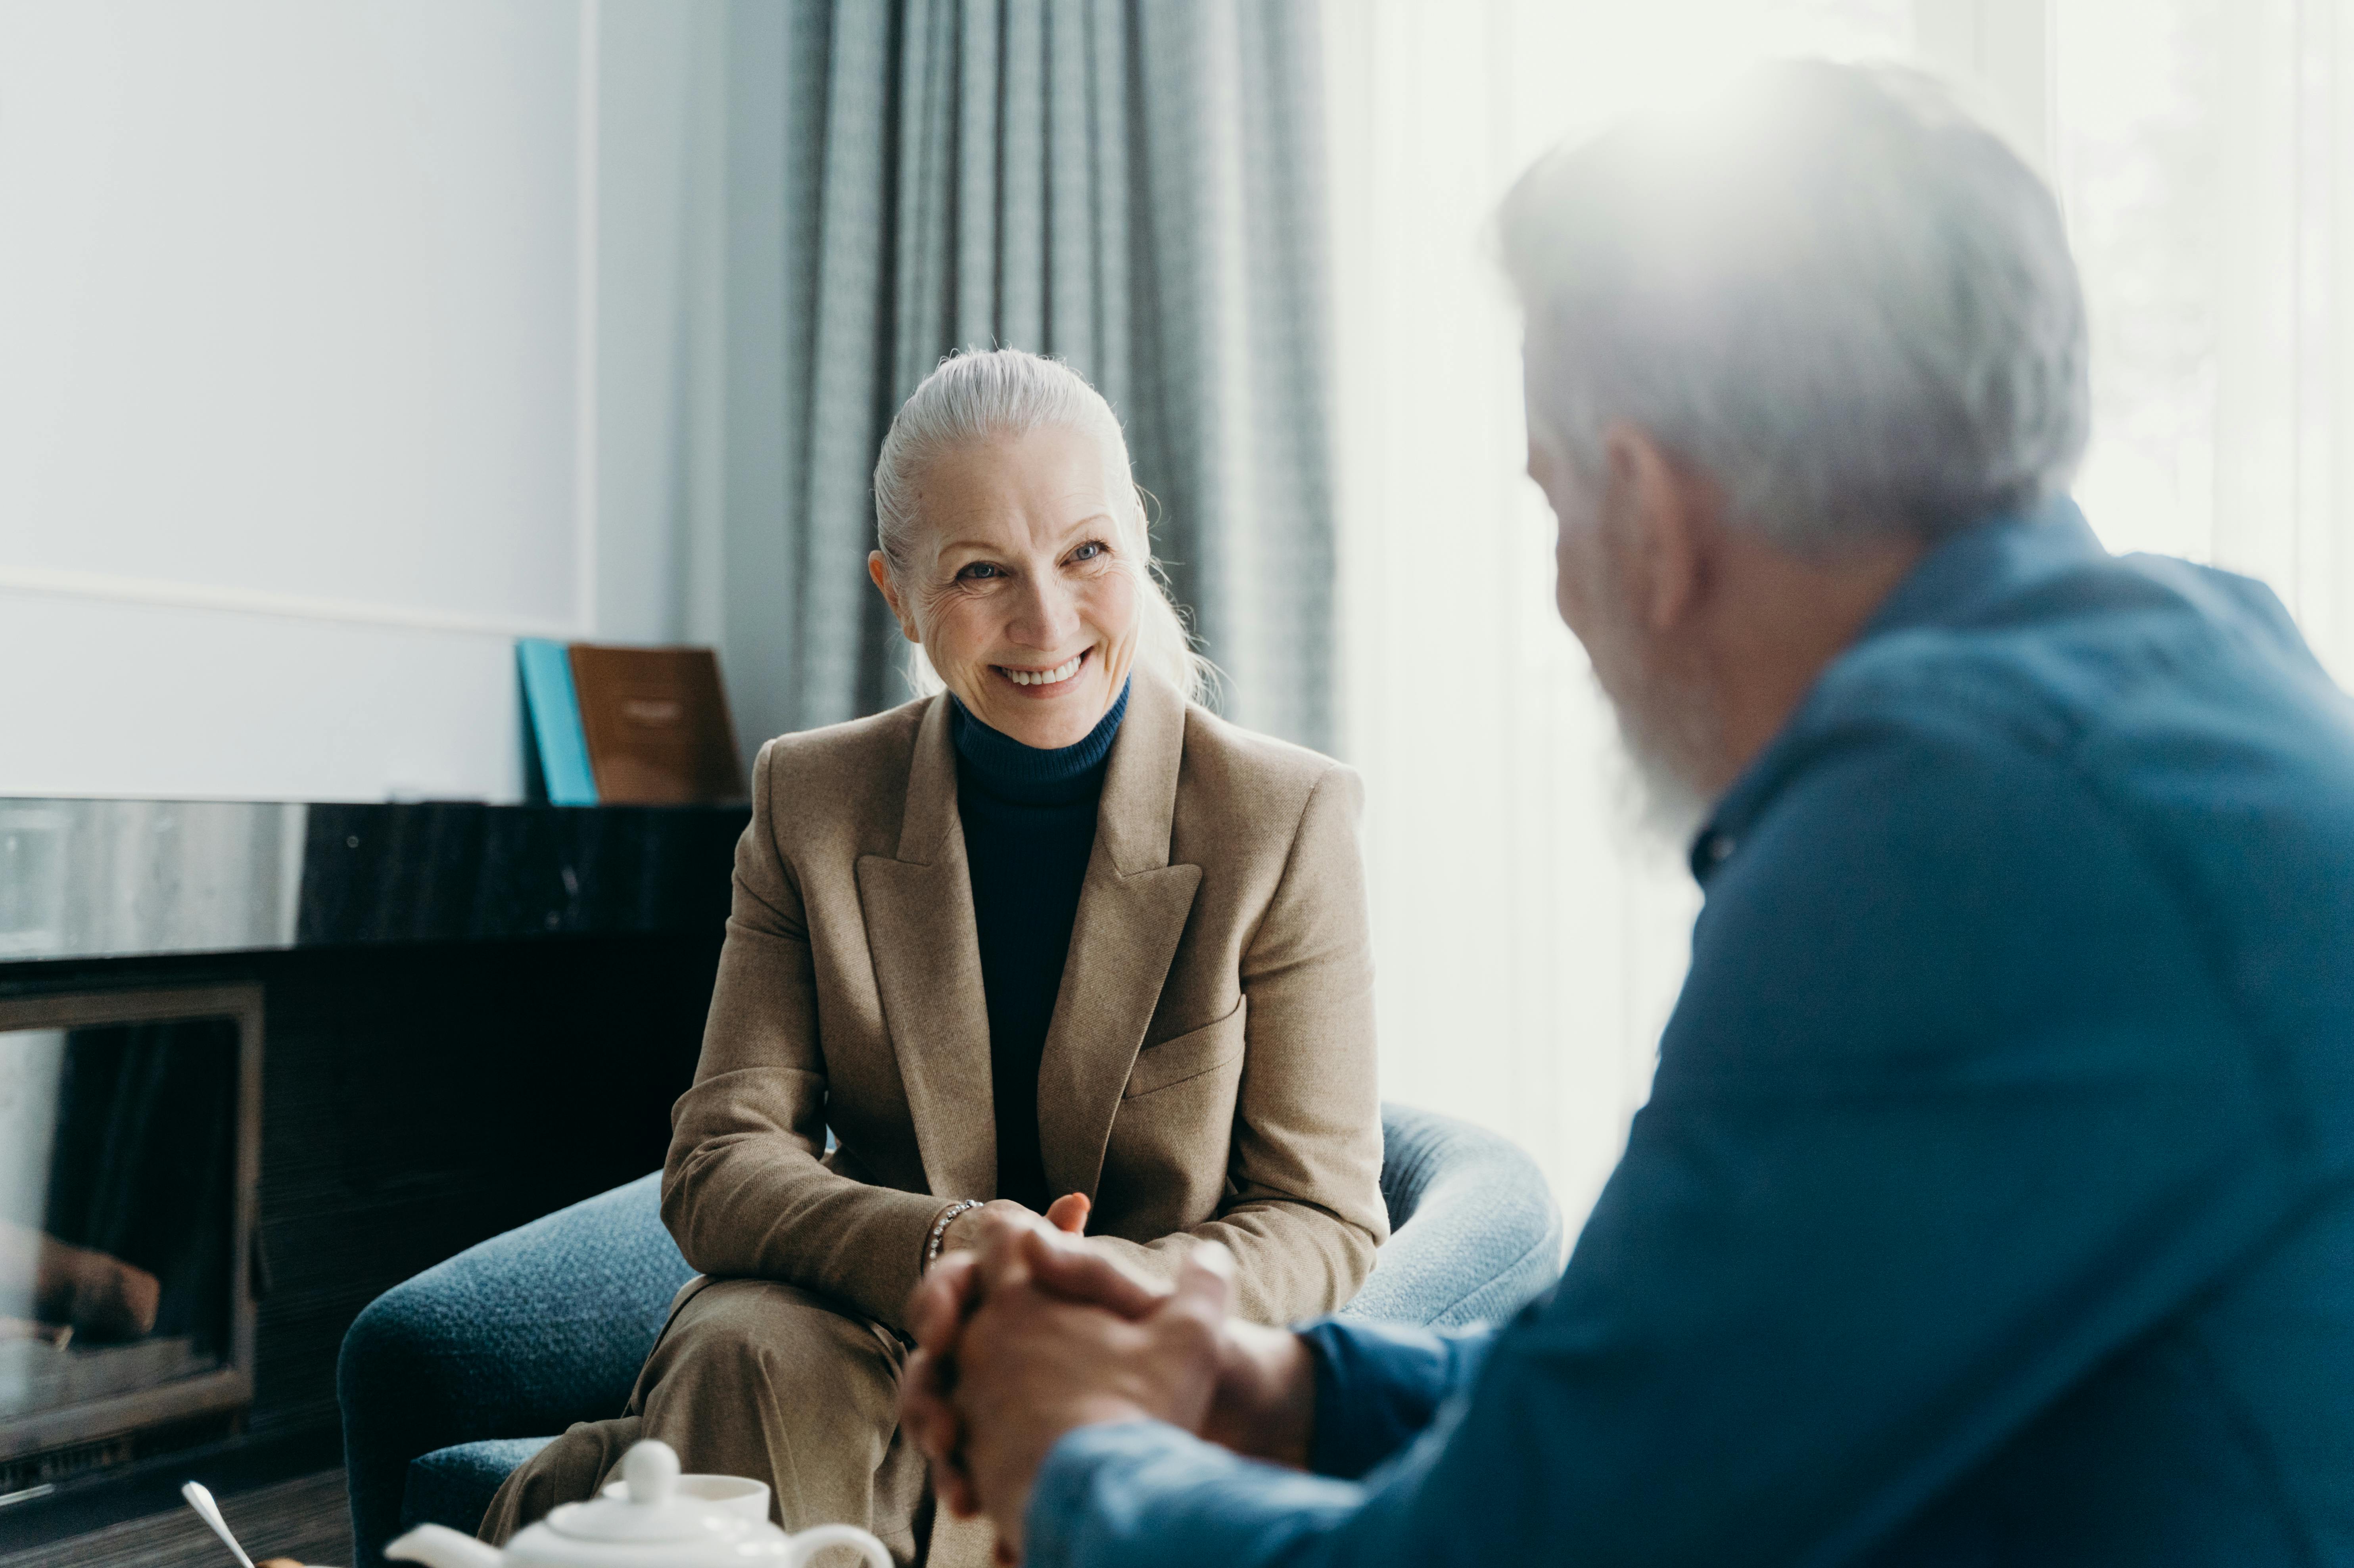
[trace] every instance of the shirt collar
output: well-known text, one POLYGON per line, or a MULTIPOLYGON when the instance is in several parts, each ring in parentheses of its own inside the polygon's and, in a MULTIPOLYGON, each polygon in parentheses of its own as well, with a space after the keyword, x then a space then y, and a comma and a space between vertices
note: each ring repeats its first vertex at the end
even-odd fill
POLYGON ((1988 604, 2027 585, 2106 556, 2105 550, 2073 501, 2060 495, 2018 514, 1996 518, 1963 530, 1926 555, 1887 597, 1857 639, 1858 645, 1887 631, 1924 626, 1960 624, 1988 604))
MULTIPOLYGON (((1886 598, 1838 662, 1876 638, 1904 630, 1964 624, 2027 585, 2059 574, 2108 554, 2074 503, 2063 494, 2018 513, 1998 516, 1963 529, 1925 555, 1886 598)), ((1695 877, 1702 883, 1734 853, 1743 836, 1776 787, 1810 695, 1727 789, 1690 847, 1687 861, 1695 877)))

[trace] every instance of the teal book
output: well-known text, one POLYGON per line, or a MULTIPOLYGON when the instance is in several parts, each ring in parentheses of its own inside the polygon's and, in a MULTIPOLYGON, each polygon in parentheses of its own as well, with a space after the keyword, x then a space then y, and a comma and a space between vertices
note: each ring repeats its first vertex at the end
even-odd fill
POLYGON ((548 804, 563 806, 592 806, 599 803, 567 645, 547 640, 525 639, 517 642, 518 663, 528 711, 528 732, 548 804))

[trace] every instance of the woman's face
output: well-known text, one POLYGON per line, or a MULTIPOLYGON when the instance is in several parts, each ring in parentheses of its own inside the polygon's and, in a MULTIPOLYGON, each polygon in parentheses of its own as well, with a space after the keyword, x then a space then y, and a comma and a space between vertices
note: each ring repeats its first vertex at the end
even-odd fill
POLYGON ((1129 674, 1138 637, 1140 562, 1132 561, 1103 454, 1091 436, 1069 429, 1040 429, 1023 436, 953 450, 936 458, 917 478, 916 514, 924 521, 902 577, 895 580, 879 551, 870 557, 870 572, 910 640, 919 642, 949 689, 984 724, 1032 747, 1058 748, 1081 741, 1107 712, 1129 674))

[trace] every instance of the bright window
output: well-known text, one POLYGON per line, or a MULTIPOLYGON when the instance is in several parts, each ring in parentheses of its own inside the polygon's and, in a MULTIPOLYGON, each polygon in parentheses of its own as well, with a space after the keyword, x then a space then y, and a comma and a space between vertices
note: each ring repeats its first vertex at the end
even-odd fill
POLYGON ((1328 7, 1340 389, 1346 753, 1369 782, 1367 849, 1375 925, 1384 1094, 1501 1129, 1537 1157, 1573 1218, 1583 1214, 1619 1153, 1627 1122, 1646 1094, 1658 1037, 1685 969, 1696 895, 1676 853, 1638 832, 1608 716, 1552 602, 1551 514, 1524 474, 1516 324, 1485 238, 1491 211, 1515 175, 1553 142, 1618 111, 1776 53, 1904 54, 1913 39, 1908 0, 1688 0, 1633 6, 1597 0, 1331 0, 1328 7))
POLYGON ((1617 779, 1610 720, 1551 603, 1551 519, 1522 467, 1516 327, 1485 238, 1494 206, 1516 173, 1552 142, 1636 102, 1683 91, 1759 57, 1786 54, 1914 58, 1964 85, 2056 182, 2085 279, 2093 333, 2095 431, 2077 494, 2112 548, 2161 550, 2258 575, 2281 593, 2327 662, 2354 671, 2354 553, 2345 546, 2354 484, 2354 17, 2325 0, 1663 0, 1638 6, 1595 0, 1328 0, 1349 758, 1366 774, 1385 1094, 1503 1129, 1537 1155, 1572 1216, 1581 1215, 1616 1160, 1685 965, 1696 895, 1674 854, 1640 840, 1617 779))

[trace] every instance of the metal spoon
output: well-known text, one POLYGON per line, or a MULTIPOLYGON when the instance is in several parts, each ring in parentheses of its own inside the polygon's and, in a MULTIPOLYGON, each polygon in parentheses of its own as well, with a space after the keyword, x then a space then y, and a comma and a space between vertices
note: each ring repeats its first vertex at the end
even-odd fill
POLYGON ((254 1563, 226 1525, 216 1501, 209 1490, 200 1483, 190 1479, 181 1489, 184 1499, 231 1552, 242 1568, 254 1568, 254 1563))

